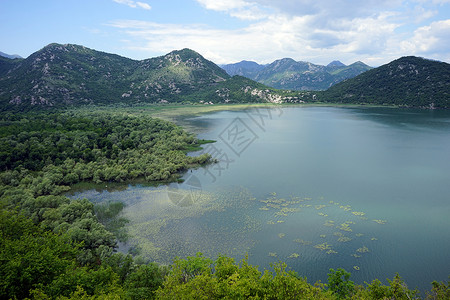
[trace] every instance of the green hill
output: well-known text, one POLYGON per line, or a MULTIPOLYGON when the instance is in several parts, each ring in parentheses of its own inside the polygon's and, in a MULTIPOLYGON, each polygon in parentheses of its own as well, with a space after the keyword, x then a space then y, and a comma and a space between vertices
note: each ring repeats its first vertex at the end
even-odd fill
POLYGON ((349 79, 333 86, 319 96, 319 100, 329 102, 398 105, 412 107, 437 108, 450 108, 450 64, 417 57, 410 56, 400 58, 389 63, 361 74, 355 78, 349 79))

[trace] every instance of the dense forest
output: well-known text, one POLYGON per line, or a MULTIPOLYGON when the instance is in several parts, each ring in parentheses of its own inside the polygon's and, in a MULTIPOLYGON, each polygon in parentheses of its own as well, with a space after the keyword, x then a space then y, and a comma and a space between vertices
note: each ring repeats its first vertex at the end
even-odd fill
MULTIPOLYGON (((176 180, 186 169, 213 162, 208 154, 190 158, 186 153, 199 148, 203 142, 172 123, 143 115, 132 115, 119 111, 118 112, 58 111, 22 114, 5 113, 1 116, 0 155, 0 299, 221 299, 263 298, 268 299, 341 299, 345 298, 366 299, 413 299, 418 297, 418 291, 408 289, 398 274, 384 286, 378 279, 363 286, 354 284, 345 270, 330 270, 327 284, 320 283, 310 284, 306 279, 291 271, 281 262, 273 266, 273 271, 259 271, 257 267, 249 265, 246 259, 236 263, 231 257, 219 256, 215 261, 200 254, 182 259, 174 257, 173 264, 166 266, 136 258, 129 254, 117 253, 117 241, 127 237, 122 229, 127 220, 120 218, 121 203, 95 205, 86 199, 72 200, 63 195, 75 184, 82 182, 108 183, 135 180, 150 182, 164 182, 176 180)), ((432 288, 425 297, 429 299, 450 299, 450 282, 432 282, 432 288)))

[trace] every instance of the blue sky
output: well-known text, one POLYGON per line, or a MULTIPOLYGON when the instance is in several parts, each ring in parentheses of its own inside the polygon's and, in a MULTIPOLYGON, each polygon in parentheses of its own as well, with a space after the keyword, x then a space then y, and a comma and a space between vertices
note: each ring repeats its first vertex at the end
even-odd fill
POLYGON ((277 59, 286 57, 318 64, 327 64, 333 60, 339 60, 347 64, 360 60, 372 66, 377 66, 407 55, 421 56, 450 63, 450 0, 291 0, 70 0, 0 0, 0 51, 25 57, 51 43, 71 43, 139 60, 162 55, 177 49, 190 48, 218 64, 250 60, 260 63, 269 63, 277 59))

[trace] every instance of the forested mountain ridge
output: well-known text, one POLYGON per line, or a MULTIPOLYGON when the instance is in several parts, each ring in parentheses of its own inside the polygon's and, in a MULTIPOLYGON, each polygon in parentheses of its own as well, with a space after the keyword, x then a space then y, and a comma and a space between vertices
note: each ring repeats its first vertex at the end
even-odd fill
POLYGON ((199 102, 266 102, 269 98, 259 96, 261 90, 274 95, 284 94, 240 77, 233 79, 229 86, 228 82, 232 78, 225 71, 193 50, 187 49, 172 52, 164 56, 138 61, 112 54, 101 52, 77 45, 51 44, 22 60, 10 60, 0 57, 0 108, 7 109, 12 107, 59 106, 86 104, 108 104, 121 102, 130 103, 159 103, 188 101, 199 102), (235 98, 229 98, 232 93, 235 98), (208 98, 201 97, 208 94, 208 98))
POLYGON ((413 107, 436 108, 450 108, 450 64, 412 56, 408 56, 400 58, 389 63, 361 74, 355 78, 349 79, 329 88, 328 90, 319 95, 318 100, 339 103, 354 103, 399 105, 413 107))
POLYGON ((348 66, 338 61, 334 61, 326 66, 318 65, 302 61, 296 61, 290 58, 284 58, 267 65, 260 65, 254 62, 243 61, 235 64, 224 65, 221 67, 231 75, 239 75, 244 76, 274 88, 294 90, 311 90, 316 91, 321 90, 325 90, 331 86, 343 80, 354 77, 372 68, 361 62, 354 63, 348 66))

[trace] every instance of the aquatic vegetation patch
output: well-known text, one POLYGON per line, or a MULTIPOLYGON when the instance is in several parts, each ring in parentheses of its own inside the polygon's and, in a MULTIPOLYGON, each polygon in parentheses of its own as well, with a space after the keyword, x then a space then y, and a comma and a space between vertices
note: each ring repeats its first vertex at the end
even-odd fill
POLYGON ((340 225, 336 227, 339 229, 347 232, 351 232, 353 231, 350 227, 348 223, 343 223, 340 225))
POLYGON ((322 225, 329 227, 334 227, 335 226, 334 221, 330 220, 328 220, 322 225))
POLYGON ((312 241, 306 241, 302 239, 297 239, 293 240, 294 242, 299 243, 303 245, 311 245, 312 243, 312 241))
POLYGON ((366 253, 369 252, 369 249, 365 246, 362 247, 357 249, 356 252, 362 253, 366 253))
POLYGON ((325 243, 315 245, 314 248, 316 248, 322 251, 327 250, 331 250, 331 245, 326 242, 323 242, 325 243))
POLYGON ((360 216, 361 217, 365 215, 365 214, 366 213, 362 212, 353 211, 352 214, 356 216, 360 216))
MULTIPOLYGON (((261 229, 261 222, 245 211, 250 208, 254 199, 248 190, 242 188, 231 191, 212 193, 200 190, 193 191, 180 189, 176 190, 171 190, 163 188, 158 188, 153 190, 140 193, 138 199, 126 207, 125 214, 130 221, 127 227, 130 237, 130 246, 140 249, 140 255, 146 258, 161 263, 170 263, 174 256, 185 257, 200 251, 210 256, 214 256, 219 253, 228 254, 240 254, 248 252, 255 242, 252 238, 253 234, 261 229), (186 206, 180 206, 173 202, 173 195, 176 191, 178 199, 188 195, 193 201, 192 205, 186 206)), ((138 195, 130 195, 130 199, 137 196, 138 195)))
POLYGON ((352 240, 352 238, 344 236, 342 236, 338 238, 338 242, 348 242, 352 240))
POLYGON ((374 219, 373 221, 379 224, 383 224, 382 225, 387 223, 387 221, 386 220, 382 220, 374 219))

